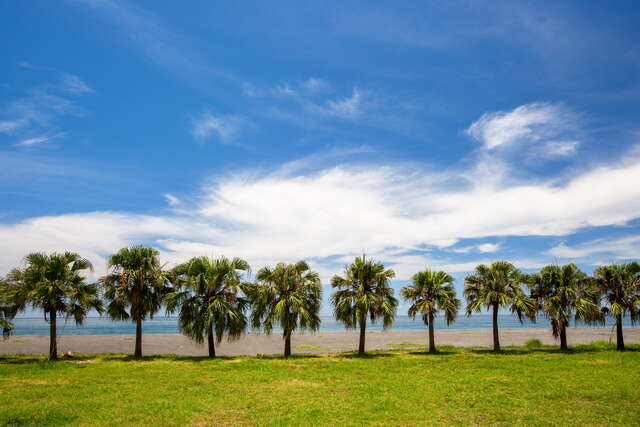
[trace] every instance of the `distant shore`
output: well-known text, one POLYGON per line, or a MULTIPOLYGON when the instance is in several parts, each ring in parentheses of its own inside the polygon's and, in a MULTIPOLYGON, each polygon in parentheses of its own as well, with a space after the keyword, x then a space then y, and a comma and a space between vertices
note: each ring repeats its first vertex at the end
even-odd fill
MULTIPOLYGON (((133 353, 134 335, 60 335, 58 342, 58 352, 87 353, 133 353)), ((327 353, 351 351, 357 348, 358 332, 324 332, 313 334, 303 333, 292 336, 293 353, 327 353)), ((274 354, 282 353, 283 341, 281 335, 276 333, 269 335, 250 333, 235 341, 229 342, 224 340, 216 346, 216 354, 223 356, 274 354)), ((173 354, 195 356, 205 356, 207 352, 206 346, 199 346, 181 334, 145 334, 143 338, 143 351, 144 355, 173 354)), ((387 332, 367 332, 367 350, 420 347, 427 345, 427 331, 387 331, 387 332)), ((436 332, 436 344, 464 347, 490 347, 492 343, 492 330, 445 330, 436 332)), ((44 354, 48 352, 49 337, 45 335, 17 335, 5 340, 0 339, 0 354, 44 354)), ((558 345, 557 341, 552 337, 550 329, 506 329, 500 331, 501 346, 522 345, 531 339, 539 339, 544 345, 558 345)), ((615 334, 611 328, 572 328, 568 330, 568 345, 584 344, 596 341, 610 341, 615 343, 615 334)), ((630 328, 624 330, 625 343, 632 344, 640 343, 640 328, 630 328)))

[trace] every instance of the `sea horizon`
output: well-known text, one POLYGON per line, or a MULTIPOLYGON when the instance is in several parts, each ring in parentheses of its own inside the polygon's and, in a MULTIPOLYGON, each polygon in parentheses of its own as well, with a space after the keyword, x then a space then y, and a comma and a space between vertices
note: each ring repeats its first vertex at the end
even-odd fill
MULTIPOLYGON (((77 327, 71 318, 66 322, 63 317, 58 319, 58 335, 102 335, 135 334, 135 323, 127 321, 117 321, 104 317, 86 317, 84 324, 77 327)), ((443 317, 436 317, 435 330, 486 330, 492 328, 492 314, 477 314, 469 317, 463 315, 457 317, 456 321, 448 327, 443 317)), ((14 326, 13 335, 49 335, 49 324, 41 317, 21 317, 14 320, 14 326)), ((143 334, 180 334, 177 317, 157 316, 143 321, 143 334)), ((550 322, 545 318, 540 318, 535 323, 527 319, 520 323, 516 315, 510 314, 499 314, 499 329, 551 329, 550 322)), ((428 328, 419 317, 414 320, 405 315, 395 317, 394 324, 385 331, 402 331, 425 330, 428 328)), ((349 332, 354 330, 348 330, 331 316, 321 316, 321 326, 317 332, 349 332)), ((583 328, 602 327, 614 327, 614 322, 607 317, 605 325, 593 325, 572 322, 571 327, 583 328)), ((377 332, 385 330, 379 322, 367 324, 367 332, 377 332)), ((636 327, 628 319, 624 319, 623 324, 625 328, 636 327)), ((247 333, 261 333, 259 329, 248 328, 247 333)), ((274 328, 273 333, 281 332, 280 328, 274 328)))

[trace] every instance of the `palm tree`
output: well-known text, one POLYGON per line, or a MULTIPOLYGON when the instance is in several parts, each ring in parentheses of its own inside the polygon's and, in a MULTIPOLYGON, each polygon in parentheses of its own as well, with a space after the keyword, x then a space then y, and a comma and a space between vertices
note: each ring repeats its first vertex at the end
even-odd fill
POLYGON ((616 323, 617 350, 624 351, 625 349, 622 325, 622 317, 628 314, 632 323, 633 324, 640 319, 640 264, 636 262, 631 262, 623 264, 615 264, 601 267, 595 270, 594 275, 599 288, 609 306, 603 310, 612 314, 615 319, 616 323))
POLYGON ((6 338, 10 336, 13 330, 13 325, 12 320, 17 313, 18 309, 18 306, 12 302, 12 289, 9 285, 8 281, 4 280, 0 280, 0 329, 2 329, 3 338, 6 338))
POLYGON ((493 310, 493 347, 495 352, 500 352, 500 346, 498 328, 498 312, 500 307, 509 307, 512 313, 517 313, 519 321, 523 322, 523 315, 528 316, 531 320, 535 320, 536 302, 524 294, 521 284, 525 281, 525 277, 513 264, 502 261, 497 261, 488 266, 481 264, 476 267, 475 274, 466 277, 464 293, 467 301, 466 313, 469 317, 473 311, 480 312, 484 306, 493 310))
POLYGON ((358 353, 361 355, 365 353, 365 340, 367 317, 373 322, 382 317, 384 329, 390 327, 395 317, 398 301, 393 295, 393 290, 388 282, 396 275, 392 269, 385 269, 383 264, 372 260, 367 260, 364 255, 360 257, 356 257, 353 263, 345 267, 344 277, 334 276, 331 283, 333 288, 339 289, 330 297, 336 319, 341 322, 349 329, 354 329, 359 325, 360 333, 358 353))
POLYGON ((563 266, 551 265, 544 267, 539 272, 528 277, 528 284, 531 290, 531 297, 537 301, 538 307, 551 321, 553 337, 560 338, 560 351, 568 350, 566 329, 569 325, 572 318, 592 322, 597 320, 600 316, 597 290, 593 285, 592 280, 574 264, 568 264, 563 266))
POLYGON ((401 293, 404 299, 413 303, 408 310, 409 317, 415 318, 416 314, 420 313, 424 322, 429 328, 429 353, 436 353, 436 349, 434 335, 434 323, 435 317, 439 310, 443 310, 445 319, 448 325, 454 322, 458 312, 461 302, 456 296, 456 292, 453 286, 453 277, 442 271, 432 271, 426 268, 426 270, 415 274, 412 278, 412 284, 406 287, 402 288, 401 293))
POLYGON ((142 323, 147 317, 151 318, 160 309, 164 296, 170 289, 167 285, 167 277, 159 262, 159 253, 156 249, 140 246, 135 246, 127 248, 123 248, 108 258, 108 268, 111 272, 100 279, 105 291, 105 296, 109 302, 107 312, 113 320, 132 320, 136 325, 135 358, 142 358, 142 323))
POLYGON ((24 267, 12 270, 7 277, 3 287, 9 303, 11 314, 25 310, 27 306, 43 310, 45 319, 50 323, 50 335, 49 360, 57 360, 57 321, 58 315, 73 316, 76 324, 81 325, 86 317, 89 310, 94 309, 100 313, 104 310, 98 295, 97 285, 86 283, 82 273, 86 270, 92 271, 91 263, 76 253, 67 252, 47 254, 41 253, 31 253, 24 258, 24 267))
POLYGON ((172 274, 175 291, 166 295, 167 309, 168 313, 172 313, 179 309, 179 326, 183 333, 200 344, 207 338, 209 357, 214 359, 215 355, 214 333, 218 343, 222 340, 223 334, 227 334, 228 338, 237 338, 246 330, 247 320, 245 313, 249 303, 247 299, 240 296, 240 292, 244 289, 241 273, 250 271, 247 261, 237 258, 230 260, 225 257, 214 259, 204 256, 193 258, 187 262, 174 268, 172 274))
POLYGON ((319 313, 322 292, 320 279, 318 273, 311 270, 308 264, 302 260, 294 264, 278 263, 275 268, 265 267, 259 270, 256 277, 258 283, 250 287, 248 291, 252 304, 252 324, 254 328, 262 327, 266 334, 270 334, 276 323, 283 329, 283 337, 285 341, 284 356, 288 357, 291 353, 291 335, 297 328, 315 331, 319 329, 320 323, 319 313))

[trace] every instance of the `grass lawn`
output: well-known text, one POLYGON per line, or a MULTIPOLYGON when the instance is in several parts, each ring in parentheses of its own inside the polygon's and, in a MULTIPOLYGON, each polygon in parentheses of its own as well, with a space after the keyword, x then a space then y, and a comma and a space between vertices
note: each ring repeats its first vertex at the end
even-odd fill
POLYGON ((277 357, 241 357, 212 360, 173 356, 149 357, 137 362, 123 355, 103 355, 82 357, 50 363, 41 358, 22 356, 0 356, 0 425, 47 425, 71 423, 80 425, 289 424, 448 424, 635 424, 640 423, 640 347, 632 346, 626 353, 617 353, 607 344, 574 347, 569 354, 550 348, 510 348, 498 355, 479 349, 441 348, 442 354, 428 356, 422 349, 374 352, 364 358, 351 354, 294 356, 288 359, 277 357))

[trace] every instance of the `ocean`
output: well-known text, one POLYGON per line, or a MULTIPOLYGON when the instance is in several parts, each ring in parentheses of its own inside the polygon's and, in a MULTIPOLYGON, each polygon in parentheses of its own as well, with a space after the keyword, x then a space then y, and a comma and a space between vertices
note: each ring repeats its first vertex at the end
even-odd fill
MULTIPOLYGON (((72 319, 66 321, 62 318, 58 320, 58 335, 65 335, 135 334, 135 325, 130 322, 117 322, 105 317, 92 317, 86 319, 82 326, 76 326, 72 319)), ((442 317, 436 318, 435 329, 442 330, 473 330, 492 329, 492 316, 488 314, 477 314, 470 317, 459 316, 451 326, 447 326, 442 317)), ((49 331, 49 325, 42 317, 14 318, 14 335, 47 335, 49 331)), ((177 318, 173 317, 158 316, 143 322, 143 334, 175 334, 180 333, 177 323, 177 318)), ((499 328, 505 329, 550 328, 550 322, 545 318, 539 318, 536 324, 529 321, 520 323, 515 315, 507 314, 499 314, 499 328)), ((397 316, 393 325, 389 330, 395 331, 424 330, 427 328, 420 319, 413 320, 406 316, 397 316)), ((323 316, 319 332, 346 332, 345 327, 330 316, 323 316)), ((367 331, 382 331, 382 324, 368 324, 367 331)), ((606 327, 613 327, 613 319, 607 319, 606 327)), ((624 327, 633 327, 626 318, 624 322, 624 327)), ((580 324, 571 326, 580 327, 590 327, 589 325, 580 324)), ((277 333, 279 329, 273 329, 277 333)))

